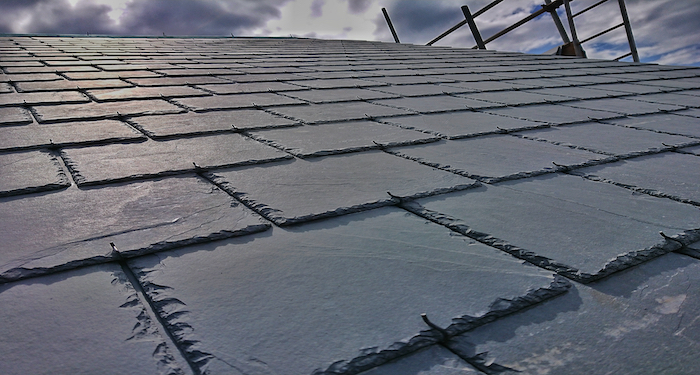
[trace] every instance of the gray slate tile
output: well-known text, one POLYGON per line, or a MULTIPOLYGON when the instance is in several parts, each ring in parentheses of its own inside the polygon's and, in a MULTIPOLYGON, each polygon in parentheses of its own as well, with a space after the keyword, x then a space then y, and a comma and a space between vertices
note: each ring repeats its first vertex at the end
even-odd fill
POLYGON ((83 103, 91 101, 84 95, 77 91, 61 91, 59 92, 47 92, 25 93, 17 93, 0 95, 0 107, 5 106, 36 105, 62 103, 83 103))
POLYGON ((620 98, 607 98, 603 99, 583 100, 579 101, 564 103, 566 105, 578 108, 597 110, 601 110, 610 112, 614 112, 626 115, 639 115, 686 109, 682 106, 656 103, 648 103, 635 100, 631 100, 620 98))
POLYGON ((527 120, 543 122, 554 125, 570 124, 580 122, 588 122, 592 120, 598 120, 622 117, 621 114, 612 112, 564 106, 563 104, 545 104, 541 105, 534 105, 515 107, 489 109, 484 112, 527 120))
POLYGON ((477 109, 497 107, 503 106, 502 104, 492 103, 466 98, 445 95, 440 96, 418 97, 413 97, 396 99, 376 100, 373 103, 424 113, 452 111, 458 110, 477 109))
POLYGON ((434 345, 407 356, 388 363, 360 373, 359 375, 404 375, 408 374, 423 375, 476 375, 480 373, 459 357, 442 346, 434 345))
POLYGON ((149 78, 161 77, 161 75, 147 70, 136 70, 134 71, 114 71, 106 72, 108 71, 92 72, 69 72, 63 73, 69 80, 98 80, 111 79, 134 78, 149 78))
POLYGON ((194 171, 198 168, 208 168, 244 165, 291 158, 287 154, 238 134, 220 134, 220 135, 126 144, 113 144, 101 146, 63 149, 62 154, 78 185, 104 183, 123 180, 145 178, 194 171))
POLYGON ((394 94, 374 91, 360 88, 344 88, 342 89, 329 89, 309 90, 284 93, 288 96, 318 104, 327 103, 349 101, 355 101, 375 99, 395 98, 399 96, 394 94))
MULTIPOLYGON (((269 235, 254 235, 208 245, 181 249, 156 257, 149 256, 129 261, 139 272, 139 278, 180 341, 188 343, 188 354, 201 359, 197 364, 200 372, 228 373, 232 366, 246 373, 310 374, 316 369, 332 371, 357 369, 381 363, 434 341, 421 320, 420 314, 426 311, 437 325, 448 326, 453 318, 463 317, 470 321, 491 311, 497 317, 509 309, 515 310, 563 291, 566 285, 545 272, 506 255, 395 208, 386 208, 285 229, 275 227, 269 235)), ((461 322, 457 318, 449 329, 458 332, 461 322)))
POLYGON ((267 229, 270 224, 263 224, 259 217, 239 204, 229 196, 209 183, 195 177, 182 177, 127 184, 115 184, 97 189, 80 189, 74 187, 48 194, 35 194, 18 199, 10 197, 0 199, 0 228, 4 234, 0 262, 0 281, 4 282, 47 272, 111 260, 112 249, 109 244, 113 241, 120 251, 128 256, 158 251, 184 245, 246 234, 267 229), (46 210, 51 210, 52 215, 46 215, 46 210))
POLYGON ((474 92, 476 90, 445 85, 433 84, 417 84, 413 85, 402 85, 372 88, 372 90, 403 96, 425 96, 474 92))
POLYGON ((203 89, 211 91, 217 94, 231 94, 250 93, 273 92, 279 92, 301 90, 305 89, 302 87, 281 82, 265 82, 259 83, 255 82, 245 83, 238 83, 230 82, 226 84, 221 84, 199 85, 203 89))
POLYGON ((700 184, 700 156, 670 152, 656 155, 645 156, 604 165, 581 169, 575 173, 603 179, 627 186, 633 186, 645 192, 649 192, 664 196, 668 196, 683 201, 688 201, 700 205, 700 184))
POLYGON ((273 115, 260 110, 253 110, 244 109, 231 111, 216 111, 199 113, 191 112, 180 114, 137 117, 131 120, 134 125, 153 138, 157 139, 181 135, 189 135, 236 131, 242 129, 271 128, 275 127, 292 126, 299 123, 291 120, 273 115))
POLYGON ((390 152, 416 161, 487 182, 494 182, 506 179, 522 178, 540 174, 554 172, 561 168, 582 165, 605 158, 605 156, 585 151, 535 141, 527 140, 507 135, 491 135, 480 137, 437 142, 429 144, 392 148, 390 152))
POLYGON ((468 111, 461 111, 457 112, 452 112, 392 118, 384 120, 404 127, 428 132, 445 137, 449 139, 455 139, 500 132, 507 130, 536 128, 537 127, 546 126, 545 124, 501 116, 478 112, 468 111))
MULTIPOLYGON (((655 114, 643 116, 638 116, 607 120, 605 122, 628 127, 650 130, 665 133, 683 135, 700 138, 700 119, 691 117, 677 115, 675 112, 667 114, 655 114)), ((678 113, 686 112, 682 111, 678 113)))
POLYGON ((184 112, 184 110, 164 100, 132 100, 134 101, 120 102, 51 105, 34 107, 37 119, 40 123, 49 122, 57 122, 87 120, 112 119, 122 116, 133 116, 163 114, 176 113, 184 112))
POLYGON ((30 114, 25 109, 18 107, 0 107, 0 126, 9 125, 16 125, 27 124, 32 122, 32 118, 30 114))
POLYGON ((369 77, 365 78, 365 80, 374 82, 379 84, 386 85, 399 85, 422 84, 430 84, 441 83, 454 82, 454 79, 451 79, 444 76, 386 76, 384 77, 369 77))
POLYGON ((585 374, 598 370, 618 374, 694 374, 700 366, 700 360, 696 354, 700 348, 700 322, 696 313, 700 307, 700 278, 700 261, 677 254, 668 254, 589 286, 577 285, 564 296, 541 304, 532 309, 513 315, 476 329, 458 339, 454 339, 451 348, 468 353, 488 353, 487 360, 506 365, 525 374, 545 374, 556 375, 585 374))
POLYGON ((230 83, 230 81, 215 77, 207 76, 195 76, 191 77, 168 77, 146 78, 128 78, 128 81, 136 85, 145 87, 160 86, 171 86, 194 85, 220 84, 225 83, 230 83))
POLYGON ((17 83, 18 91, 23 92, 60 91, 82 89, 105 88, 117 88, 132 87, 132 85, 124 81, 117 79, 102 79, 100 80, 61 80, 46 82, 23 82, 17 83))
POLYGON ((682 95, 679 93, 662 93, 660 94, 655 94, 639 95, 634 97, 632 99, 646 102, 675 105, 680 106, 691 107, 696 108, 700 107, 700 97, 689 95, 682 95))
POLYGON ((533 90, 526 90, 528 92, 551 95, 564 98, 581 99, 599 99, 625 95, 625 94, 617 92, 602 90, 583 86, 585 87, 548 88, 533 90))
POLYGON ((31 152, 0 154, 0 174, 2 177, 0 180, 0 197, 13 195, 24 194, 40 191, 54 190, 64 188, 70 186, 70 182, 57 157, 46 152, 36 151, 31 152))
POLYGON ((398 145, 424 143, 440 139, 431 135, 390 125, 367 121, 358 121, 356 122, 345 122, 332 124, 308 125, 292 128, 277 129, 256 131, 249 134, 256 140, 267 143, 299 157, 321 156, 373 149, 398 145))
POLYGON ((179 87, 174 87, 164 86, 162 87, 139 87, 116 89, 88 90, 88 94, 92 96, 99 101, 115 101, 126 100, 147 99, 170 98, 201 96, 211 95, 204 91, 185 86, 179 87))
POLYGON ((593 86, 591 88, 613 91, 629 94, 641 94, 656 93, 666 91, 665 88, 643 85, 636 84, 632 83, 607 83, 593 86))
POLYGON ((386 117, 410 114, 411 112, 401 109, 389 107, 363 102, 340 102, 336 103, 314 104, 307 106, 283 107, 271 109, 271 111, 280 115, 290 118, 296 119, 310 124, 339 121, 344 121, 361 120, 369 118, 386 117))
POLYGON ((556 144, 574 147, 597 152, 621 156, 628 156, 633 154, 658 151, 664 149, 698 143, 700 140, 679 136, 646 131, 599 123, 586 123, 520 132, 516 135, 530 139, 547 141, 556 144))
POLYGON ((349 78, 340 78, 338 79, 313 79, 297 81, 288 81, 288 83, 304 87, 315 89, 347 88, 366 87, 381 86, 385 84, 361 79, 349 78))
POLYGON ((42 374, 156 374, 171 373, 181 373, 185 363, 178 363, 174 358, 177 349, 166 343, 167 337, 160 329, 156 321, 150 317, 124 273, 117 264, 108 264, 4 285, 0 285, 0 303, 3 307, 0 316, 3 323, 0 327, 0 350, 4 357, 0 364, 0 373, 7 375, 42 374))
POLYGON ((289 105, 298 104, 307 104, 304 102, 284 96, 272 93, 253 93, 251 94, 243 94, 221 95, 203 97, 191 98, 174 99, 174 101, 197 112, 210 110, 233 109, 264 107, 289 105))
POLYGON ((559 96, 523 91, 508 91, 504 92, 491 92, 471 94, 465 94, 459 96, 466 98, 480 100, 493 103, 497 103, 512 106, 516 106, 530 104, 539 104, 543 103, 564 101, 571 100, 570 98, 563 98, 559 96))
POLYGON ((255 166, 215 172, 212 176, 219 185, 278 225, 290 224, 337 215, 395 203, 387 192, 397 196, 423 196, 427 194, 463 189, 474 186, 474 180, 432 168, 378 151, 366 152, 255 166))
POLYGON ((679 248, 677 241, 667 241, 659 234, 660 230, 685 242, 693 242, 698 236, 696 229, 700 228, 700 211, 696 207, 667 199, 648 196, 606 183, 587 180, 580 177, 567 175, 551 175, 501 183, 496 186, 483 186, 467 191, 427 198, 416 201, 422 206, 412 210, 427 215, 472 237, 480 239, 514 255, 582 282, 588 282, 679 248))

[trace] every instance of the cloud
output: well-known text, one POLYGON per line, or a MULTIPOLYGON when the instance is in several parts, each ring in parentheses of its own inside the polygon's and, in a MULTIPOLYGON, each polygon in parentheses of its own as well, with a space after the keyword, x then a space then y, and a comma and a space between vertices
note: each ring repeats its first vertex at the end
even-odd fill
POLYGON ((314 0, 311 5, 310 7, 311 13, 311 17, 317 18, 322 16, 323 14, 322 8, 325 3, 325 0, 314 0))
POLYGON ((350 13, 355 14, 359 14, 363 13, 368 10, 369 6, 372 4, 373 0, 348 0, 348 9, 350 13))
POLYGON ((82 1, 73 6, 66 0, 36 0, 34 1, 15 1, 3 2, 0 20, 0 32, 11 33, 47 33, 82 34, 90 32, 95 33, 114 33, 114 22, 107 14, 112 10, 109 6, 94 4, 90 2, 82 1))

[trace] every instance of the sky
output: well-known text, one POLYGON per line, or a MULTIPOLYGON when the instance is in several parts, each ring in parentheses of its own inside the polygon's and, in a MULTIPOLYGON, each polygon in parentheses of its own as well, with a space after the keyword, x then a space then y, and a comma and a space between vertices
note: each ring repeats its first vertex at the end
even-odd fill
MULTIPOLYGON (((0 0, 0 34, 53 34, 175 36, 287 36, 332 39, 354 39, 392 42, 393 39, 381 12, 381 8, 387 8, 402 43, 424 44, 464 19, 459 6, 467 4, 473 13, 492 0, 0 0)), ((639 53, 642 62, 676 65, 700 65, 700 0, 625 0, 639 53)), ((558 46, 562 41, 550 15, 545 14, 486 46, 489 50, 542 53, 558 46)), ((484 39, 537 10, 544 0, 506 0, 475 19, 484 39)), ((620 23, 621 19, 617 0, 611 0, 599 7, 576 18, 576 30, 580 40, 620 23)), ((629 52, 624 28, 620 28, 583 45, 590 58, 613 59, 629 52)), ((469 28, 465 26, 434 45, 458 47, 470 47, 475 44, 469 28)), ((599 0, 572 0, 571 6, 574 14, 599 0)), ((568 30, 563 7, 558 11, 568 30)))

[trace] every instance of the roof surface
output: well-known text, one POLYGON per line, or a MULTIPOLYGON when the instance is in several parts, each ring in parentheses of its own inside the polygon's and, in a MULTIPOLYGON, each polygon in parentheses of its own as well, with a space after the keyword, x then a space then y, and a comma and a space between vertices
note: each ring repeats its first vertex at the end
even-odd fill
POLYGON ((700 188, 700 69, 387 43, 300 39, 51 37, 7 36, 0 38, 0 354, 1 374, 497 374, 518 371, 528 374, 589 374, 594 373, 695 374, 700 366, 700 188))

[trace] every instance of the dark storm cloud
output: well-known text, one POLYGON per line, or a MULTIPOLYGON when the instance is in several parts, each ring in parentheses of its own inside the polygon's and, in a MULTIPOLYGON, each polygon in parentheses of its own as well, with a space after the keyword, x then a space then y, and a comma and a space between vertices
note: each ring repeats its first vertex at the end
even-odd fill
MULTIPOLYGON (((463 16, 458 1, 428 1, 398 0, 391 3, 387 8, 394 26, 402 42, 424 44, 462 20, 463 16)), ((375 21, 376 28, 375 35, 381 40, 392 40, 391 35, 383 16, 379 15, 375 21)))
POLYGON ((22 32, 37 33, 76 33, 80 34, 89 32, 98 33, 110 33, 114 32, 112 20, 107 16, 111 8, 107 6, 83 2, 79 2, 74 9, 67 0, 31 0, 29 1, 3 1, 0 16, 0 33, 22 32), (26 30, 17 30, 13 25, 19 21, 27 23, 26 30))
POLYGON ((348 9, 350 13, 354 14, 358 14, 363 13, 368 9, 372 2, 372 0, 348 0, 348 9))

